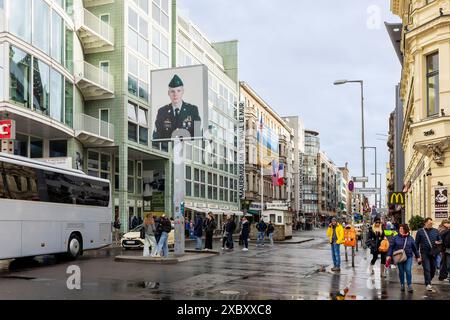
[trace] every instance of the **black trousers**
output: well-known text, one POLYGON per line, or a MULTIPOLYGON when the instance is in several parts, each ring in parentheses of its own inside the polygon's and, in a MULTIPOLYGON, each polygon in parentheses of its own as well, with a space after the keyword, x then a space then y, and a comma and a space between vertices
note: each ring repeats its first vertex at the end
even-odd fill
POLYGON ((205 239, 205 249, 209 249, 212 250, 213 236, 213 232, 206 232, 205 239))
POLYGON ((373 259, 372 257, 371 264, 372 266, 375 265, 376 262, 378 258, 378 255, 381 254, 381 264, 386 264, 386 253, 382 253, 376 252, 377 253, 372 253, 373 259))
POLYGON ((443 280, 447 279, 449 275, 448 272, 448 268, 450 260, 450 253, 447 253, 443 252, 442 254, 441 252, 442 258, 440 272, 439 276, 439 280, 443 280))

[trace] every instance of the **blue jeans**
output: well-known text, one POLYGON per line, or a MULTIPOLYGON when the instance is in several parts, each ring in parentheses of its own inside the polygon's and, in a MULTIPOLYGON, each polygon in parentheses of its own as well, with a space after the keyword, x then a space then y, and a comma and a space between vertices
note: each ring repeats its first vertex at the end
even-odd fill
POLYGON ((242 238, 242 242, 243 240, 244 247, 248 249, 248 235, 243 235, 242 238))
POLYGON ((264 240, 265 234, 264 232, 258 231, 257 238, 257 242, 258 246, 260 244, 264 244, 264 240))
POLYGON ((269 233, 269 237, 271 245, 273 246, 274 242, 273 241, 273 233, 269 233))
POLYGON ((406 274, 407 285, 410 286, 412 283, 412 271, 413 257, 409 257, 405 262, 397 264, 399 275, 401 285, 404 285, 405 281, 405 272, 406 274))
POLYGON ((163 231, 159 240, 158 243, 156 251, 157 254, 161 254, 161 250, 162 252, 162 256, 167 257, 169 252, 168 247, 168 233, 163 231))
POLYGON ((201 250, 202 248, 202 237, 200 237, 196 236, 196 250, 201 250))
POLYGON ((332 254, 333 264, 335 268, 340 268, 341 261, 340 254, 340 244, 331 244, 331 248, 332 254))

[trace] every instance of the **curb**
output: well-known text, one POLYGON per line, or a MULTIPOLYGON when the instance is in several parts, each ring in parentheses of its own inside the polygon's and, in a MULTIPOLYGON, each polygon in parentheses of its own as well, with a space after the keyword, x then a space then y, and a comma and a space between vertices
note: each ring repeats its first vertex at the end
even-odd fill
POLYGON ((179 263, 179 259, 175 258, 156 258, 137 256, 116 256, 114 260, 117 262, 134 263, 158 264, 175 264, 179 263))

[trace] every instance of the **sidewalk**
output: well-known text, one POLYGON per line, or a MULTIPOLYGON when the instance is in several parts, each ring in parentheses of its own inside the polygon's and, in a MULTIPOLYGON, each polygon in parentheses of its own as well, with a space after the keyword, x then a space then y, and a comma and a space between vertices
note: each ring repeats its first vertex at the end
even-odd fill
POLYGON ((389 268, 386 279, 380 276, 380 257, 377 261, 374 267, 374 274, 370 274, 369 268, 372 257, 369 250, 359 249, 355 256, 355 268, 351 268, 351 250, 349 247, 348 252, 348 261, 345 261, 345 254, 343 249, 341 253, 342 264, 340 273, 335 273, 330 271, 331 265, 326 269, 329 273, 348 277, 347 294, 345 299, 377 299, 400 300, 408 299, 417 300, 439 300, 443 299, 446 300, 450 299, 450 283, 447 281, 438 281, 438 271, 432 282, 434 292, 427 292, 424 283, 423 268, 414 261, 413 268, 412 284, 414 289, 414 293, 400 292, 400 285, 398 269, 389 268))

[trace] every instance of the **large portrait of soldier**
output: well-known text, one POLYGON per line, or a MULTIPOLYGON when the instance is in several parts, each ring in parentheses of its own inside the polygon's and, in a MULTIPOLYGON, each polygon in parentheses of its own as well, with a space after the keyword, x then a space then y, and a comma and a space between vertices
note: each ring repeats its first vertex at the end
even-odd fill
POLYGON ((152 105, 153 141, 165 141, 180 137, 198 138, 202 137, 208 123, 207 102, 208 104, 207 89, 207 68, 203 65, 197 66, 152 71, 151 83, 152 91, 152 105))

